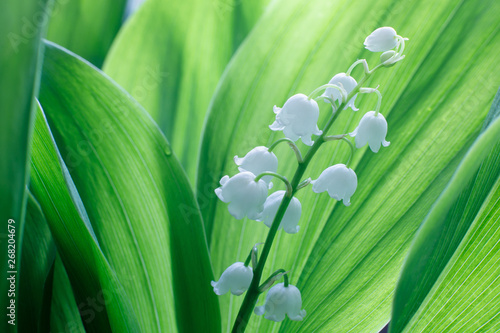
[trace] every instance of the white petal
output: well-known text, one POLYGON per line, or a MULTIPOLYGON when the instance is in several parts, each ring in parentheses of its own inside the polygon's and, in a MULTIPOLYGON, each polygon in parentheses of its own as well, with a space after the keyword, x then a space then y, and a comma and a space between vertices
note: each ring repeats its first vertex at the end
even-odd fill
POLYGON ((310 146, 312 146, 314 142, 311 139, 311 135, 304 135, 306 136, 302 136, 302 142, 307 145, 310 146))
POLYGON ((319 129, 317 125, 316 125, 312 134, 320 136, 318 135, 320 135, 324 132, 323 131, 319 129))
POLYGON ((348 134, 352 137, 355 137, 356 136, 358 132, 359 127, 360 126, 356 127, 354 131, 348 134))
POLYGON ((255 306, 254 313, 257 315, 263 315, 265 312, 265 306, 257 306, 256 308, 255 306))
POLYGON ((282 124, 276 120, 276 121, 273 122, 273 124, 269 125, 269 127, 272 131, 276 131, 283 130, 285 127, 286 126, 282 124))
POLYGON ((382 27, 377 29, 368 36, 365 40, 364 44, 367 49, 373 52, 383 52, 387 51, 396 47, 398 42, 397 37, 397 33, 393 28, 389 27, 382 27))
POLYGON ((230 179, 228 175, 226 175, 222 177, 220 181, 220 184, 223 185, 230 179))
POLYGON ((223 196, 222 195, 222 190, 220 187, 215 189, 215 193, 220 200, 226 203, 229 201, 225 200, 223 196))
POLYGON ((241 163, 242 165, 244 159, 243 158, 239 158, 236 154, 233 159, 233 160, 237 166, 241 166, 241 163))

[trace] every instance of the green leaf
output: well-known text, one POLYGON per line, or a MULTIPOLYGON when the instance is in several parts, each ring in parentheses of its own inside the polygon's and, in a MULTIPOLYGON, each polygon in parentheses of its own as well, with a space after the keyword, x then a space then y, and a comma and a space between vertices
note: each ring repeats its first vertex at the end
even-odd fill
POLYGON ((97 66, 101 66, 108 51, 123 21, 127 0, 99 1, 101 0, 54 0, 47 35, 48 39, 80 55, 97 66))
POLYGON ((132 309, 127 295, 118 281, 115 274, 103 254, 97 241, 78 193, 59 154, 41 109, 38 110, 36 118, 31 161, 31 190, 40 205, 48 223, 59 253, 68 273, 77 300, 82 310, 81 315, 86 326, 88 332, 99 332, 113 330, 123 332, 133 332, 138 329, 136 315, 132 309), (101 298, 101 303, 96 309, 88 301, 101 298), (109 296, 104 303, 104 296, 109 296))
POLYGON ((46 47, 40 97, 56 140, 87 211, 101 249, 116 273, 132 303, 142 331, 217 331, 220 327, 218 302, 210 287, 210 281, 213 277, 200 212, 187 178, 164 136, 146 112, 129 95, 102 73, 81 59, 50 43, 46 47))
MULTIPOLYGON (((5 309, 15 297, 8 296, 10 287, 7 278, 7 271, 16 271, 18 268, 9 269, 8 265, 7 246, 8 236, 7 227, 9 219, 13 219, 15 223, 16 258, 18 263, 21 258, 21 250, 26 200, 25 189, 28 182, 30 141, 32 130, 34 103, 34 98, 37 93, 40 73, 40 40, 45 28, 43 21, 47 0, 37 1, 33 0, 19 1, 3 1, 0 5, 0 61, 0 99, 1 103, 0 122, 0 222, 0 260, 1 276, 0 290, 5 291, 1 293, 0 302, 1 308, 5 309), (42 17, 42 22, 36 24, 35 17, 42 17)), ((6 314, 0 325, 0 331, 7 332, 17 332, 17 326, 8 324, 6 314)))
POLYGON ((43 326, 45 322, 44 314, 47 306, 50 308, 50 298, 47 300, 44 298, 46 282, 52 283, 50 276, 51 269, 55 259, 56 254, 56 250, 51 233, 44 216, 38 203, 34 197, 29 192, 22 248, 22 257, 20 263, 19 297, 18 310, 18 327, 21 332, 47 332, 50 330, 44 330, 43 326), (48 300, 48 305, 44 302, 48 300))
MULTIPOLYGON (((441 331, 440 326, 449 323, 451 331, 472 331, 489 322, 489 326, 499 321, 494 319, 498 312, 474 311, 488 304, 488 293, 483 295, 485 284, 471 284, 479 279, 485 281, 489 279, 489 273, 481 270, 486 265, 493 272, 497 272, 488 252, 499 238, 494 233, 484 238, 478 238, 486 228, 492 227, 497 220, 498 197, 498 179, 500 172, 499 158, 500 154, 500 121, 496 120, 488 128, 470 150, 452 179, 426 218, 414 240, 409 252, 396 290, 391 325, 391 332, 412 331, 425 327, 425 331, 441 331), (468 277, 460 281, 464 285, 456 285, 457 295, 448 295, 444 290, 450 288, 443 283, 450 284, 456 282, 458 277, 463 277, 468 268, 464 267, 473 267, 468 277), (470 314, 481 313, 479 320, 463 322, 470 314), (459 319, 463 325, 452 329, 452 321, 459 319), (472 253, 477 256, 472 260, 466 256, 472 253), (478 263, 474 260, 484 260, 486 263, 478 263), (465 265, 461 270, 457 263, 465 265), (460 313, 459 317, 450 313, 460 313), (442 300, 436 302, 436 296, 442 300), (475 249, 480 246, 480 253, 475 249), (464 297, 471 300, 464 302, 464 297), (483 156, 489 152, 487 158, 483 156), (482 296, 474 298, 477 294, 482 296), (471 266, 475 262, 477 266, 471 266)), ((498 117, 500 96, 499 91, 490 111, 488 123, 498 117)), ((499 275, 494 273, 493 278, 499 275)))
POLYGON ((85 331, 80 314, 71 286, 68 276, 59 256, 57 256, 54 263, 53 292, 52 302, 51 306, 52 310, 50 314, 50 325, 52 332, 62 332, 85 333, 85 331))
POLYGON ((196 0, 174 1, 149 0, 129 19, 117 38, 105 62, 104 71, 129 92, 152 116, 167 137, 192 182, 194 181, 199 148, 199 143, 206 111, 217 84, 232 54, 250 30, 269 0, 242 1, 236 0, 196 0))
MULTIPOLYGON (((280 267, 291 271, 291 283, 299 286, 308 315, 303 322, 286 321, 278 325, 254 315, 248 326, 253 331, 308 332, 312 331, 359 332, 378 332, 389 320, 392 295, 402 262, 419 225, 449 180, 454 169, 479 131, 495 92, 500 71, 494 56, 499 52, 498 16, 500 4, 494 1, 440 1, 402 2, 336 1, 316 0, 305 3, 301 1, 275 1, 263 16, 231 62, 212 102, 203 137, 198 176, 197 193, 211 243, 211 252, 216 278, 233 262, 244 259, 252 245, 265 240, 268 228, 254 221, 236 221, 229 215, 226 204, 219 202, 213 192, 222 176, 235 174, 237 170, 231 159, 235 155, 243 155, 255 146, 269 144, 283 134, 272 134, 268 127, 274 119, 272 105, 282 106, 288 97, 299 92, 307 94, 339 72, 344 72, 356 58, 367 58, 370 64, 376 63, 379 55, 363 50, 363 39, 378 26, 393 26, 402 35, 410 39, 404 61, 392 68, 381 70, 368 85, 374 87, 378 85, 384 97, 381 111, 388 120, 390 146, 375 154, 365 148, 357 151, 352 164, 358 176, 358 188, 348 208, 338 204, 325 193, 318 195, 306 188, 297 195, 303 207, 299 233, 293 236, 279 232, 263 277, 280 267)), ((348 149, 344 143, 332 143, 320 149, 306 174, 314 179, 328 166, 347 161, 348 149)), ((356 113, 346 111, 334 126, 332 134, 346 133, 353 130, 364 113, 375 107, 375 97, 358 96, 361 110, 356 113)), ((242 298, 225 296, 221 298, 222 322, 231 326, 242 298)), ((281 147, 276 151, 280 162, 279 172, 290 178, 297 165, 288 147, 281 147)), ((325 107, 321 112, 320 125, 324 125, 331 112, 325 107)), ((352 74, 360 78, 359 68, 352 74)))

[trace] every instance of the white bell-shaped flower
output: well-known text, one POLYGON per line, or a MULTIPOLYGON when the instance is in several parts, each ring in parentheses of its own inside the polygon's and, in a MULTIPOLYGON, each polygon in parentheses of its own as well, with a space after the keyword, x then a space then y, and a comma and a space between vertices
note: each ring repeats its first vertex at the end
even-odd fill
MULTIPOLYGON (((278 167, 278 160, 275 154, 269 151, 267 147, 259 146, 254 148, 249 152, 242 158, 235 156, 234 161, 238 167, 240 172, 248 171, 253 173, 254 175, 258 175, 264 172, 276 172, 278 167)), ((272 187, 271 178, 272 180, 273 176, 265 176, 261 178, 268 184, 272 187)))
MULTIPOLYGON (((299 230, 298 222, 299 222, 301 214, 301 203, 297 198, 293 197, 285 213, 281 222, 278 230, 283 228, 285 232, 292 234, 297 233, 299 230)), ((280 205, 285 194, 285 191, 280 190, 273 193, 267 198, 264 204, 264 209, 260 218, 258 221, 263 221, 264 224, 270 228, 273 222, 280 205)))
POLYGON ((315 193, 320 193, 326 190, 331 197, 337 200, 342 200, 345 206, 349 206, 351 197, 354 193, 357 187, 357 177, 354 171, 343 164, 338 164, 329 167, 323 171, 317 180, 311 181, 312 189, 315 193))
MULTIPOLYGON (((345 73, 337 73, 328 83, 341 87, 345 90, 347 94, 351 93, 353 89, 357 86, 356 80, 351 76, 349 76, 345 73)), ((342 101, 342 96, 341 92, 337 89, 329 87, 325 91, 322 95, 323 97, 327 97, 333 100, 338 102, 340 104, 342 101)), ((357 94, 351 98, 344 109, 347 109, 349 106, 354 111, 358 110, 355 105, 355 101, 357 94)), ((327 99, 325 102, 329 102, 327 99)))
POLYGON ((228 208, 231 215, 237 219, 241 219, 246 216, 253 220, 259 218, 264 208, 264 203, 266 199, 268 191, 268 184, 260 178, 257 182, 255 180, 256 176, 250 172, 242 172, 230 178, 226 174, 220 181, 221 187, 214 190, 216 194, 224 203, 229 203, 228 208))
POLYGON ((301 294, 297 287, 292 285, 284 286, 284 283, 279 283, 271 288, 266 295, 265 305, 256 307, 254 311, 257 315, 263 315, 265 312, 265 318, 276 322, 280 322, 284 320, 286 314, 291 320, 298 321, 303 320, 306 315, 306 311, 302 308, 301 310, 302 304, 301 294))
POLYGON ((251 267, 246 266, 241 262, 236 262, 227 268, 222 274, 218 282, 212 281, 211 284, 214 289, 214 291, 217 295, 221 295, 226 294, 229 290, 234 295, 238 296, 244 293, 249 287, 251 283, 253 276, 253 271, 251 267))
POLYGON ((364 43, 365 47, 370 51, 375 52, 384 52, 390 50, 394 48, 398 45, 398 37, 396 31, 391 27, 381 27, 372 32, 365 40, 364 43))
POLYGON ((276 119, 274 123, 269 126, 271 130, 276 131, 282 130, 285 136, 291 140, 296 141, 301 138, 303 143, 312 147, 313 142, 311 139, 311 135, 321 135, 322 131, 318 128, 317 123, 319 116, 319 107, 316 101, 303 94, 296 94, 288 99, 282 109, 274 105, 274 112, 276 115, 276 119))
POLYGON ((368 143, 372 151, 376 154, 379 150, 381 145, 385 147, 389 146, 390 142, 385 140, 388 128, 387 122, 383 115, 374 111, 370 111, 365 114, 360 121, 358 126, 353 132, 349 134, 351 137, 355 137, 355 143, 357 148, 360 148, 364 146, 368 143))

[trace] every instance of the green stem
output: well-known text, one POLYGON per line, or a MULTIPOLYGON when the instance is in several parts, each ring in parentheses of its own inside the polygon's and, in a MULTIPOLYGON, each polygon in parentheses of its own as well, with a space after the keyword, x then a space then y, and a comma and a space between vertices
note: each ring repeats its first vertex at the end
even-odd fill
POLYGON ((249 254, 244 263, 244 266, 247 267, 249 266, 247 265, 249 265, 252 258, 253 248, 252 249, 249 254))
POLYGON ((370 71, 368 71, 355 88, 350 92, 348 96, 333 113, 324 128, 322 133, 314 143, 305 156, 303 162, 298 167, 290 184, 293 191, 286 192, 275 216, 267 237, 260 257, 257 266, 254 270, 254 275, 252 281, 243 301, 232 329, 232 333, 243 333, 245 330, 257 301, 260 294, 259 287, 265 265, 275 237, 282 219, 291 200, 311 160, 323 142, 326 134, 351 98, 358 93, 360 88, 375 70, 382 65, 378 65, 370 71))

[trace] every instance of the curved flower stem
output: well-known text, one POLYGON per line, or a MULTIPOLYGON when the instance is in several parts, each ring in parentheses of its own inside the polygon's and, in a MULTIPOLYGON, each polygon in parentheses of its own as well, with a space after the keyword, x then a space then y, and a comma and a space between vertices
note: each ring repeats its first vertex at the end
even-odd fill
POLYGON ((346 163, 346 167, 349 167, 349 165, 351 161, 355 151, 355 148, 351 141, 346 137, 348 135, 346 134, 341 134, 343 135, 328 136, 324 138, 324 140, 325 142, 330 141, 344 141, 349 144, 350 150, 350 155, 346 163))
POLYGON ((350 155, 346 163, 346 167, 348 167, 349 169, 350 163, 351 161, 355 151, 355 148, 353 144, 350 140, 345 137, 343 137, 342 140, 348 143, 351 150, 350 153, 350 155))
POLYGON ((283 142, 287 142, 290 147, 291 147, 295 154, 298 162, 299 164, 303 162, 302 154, 296 145, 294 141, 288 138, 281 138, 273 143, 268 149, 269 152, 271 152, 278 144, 283 142))
POLYGON ((378 98, 376 107, 375 112, 375 116, 377 116, 379 112, 381 105, 382 99, 382 95, 379 90, 376 89, 375 92, 377 94, 378 98))
POLYGON ((244 332, 260 294, 259 287, 266 262, 279 226, 288 206, 290 203, 307 168, 313 157, 320 147, 325 141, 326 134, 346 105, 348 100, 358 93, 361 87, 376 70, 383 65, 379 64, 370 71, 366 72, 364 77, 360 81, 356 87, 352 90, 344 101, 340 104, 339 108, 335 110, 325 126, 322 133, 314 143, 305 156, 302 163, 298 165, 298 167, 290 184, 292 191, 286 192, 275 216, 267 237, 260 257, 257 266, 254 270, 254 275, 252 281, 243 301, 232 329, 232 333, 240 333, 244 332))
POLYGON ((381 106, 382 100, 382 95, 378 89, 378 85, 376 88, 362 88, 360 89, 360 93, 364 93, 368 94, 372 93, 376 93, 378 98, 375 110, 375 116, 377 116, 379 112, 381 106))
POLYGON ((347 99, 347 94, 346 90, 342 87, 337 86, 339 85, 330 84, 326 84, 317 88, 309 94, 308 99, 311 99, 317 92, 325 89, 326 88, 333 88, 339 90, 342 96, 342 102, 345 102, 347 99))
POLYGON ((359 60, 358 60, 352 64, 346 73, 347 76, 350 76, 352 71, 358 64, 363 64, 365 74, 369 73, 370 71, 366 59, 361 59, 359 60))
POLYGON ((292 193, 293 189, 290 183, 287 178, 277 173, 271 172, 266 172, 268 171, 261 173, 255 177, 255 182, 258 182, 262 177, 267 176, 273 176, 283 181, 285 184, 287 188, 286 194, 287 193, 292 193))
POLYGON ((325 142, 330 141, 336 141, 341 140, 347 136, 349 134, 342 134, 340 135, 336 135, 328 136, 324 137, 324 140, 325 142))
POLYGON ((404 53, 405 45, 405 40, 408 40, 408 38, 403 38, 403 37, 398 35, 397 37, 398 39, 398 44, 396 52, 397 54, 402 55, 403 51, 404 53))

